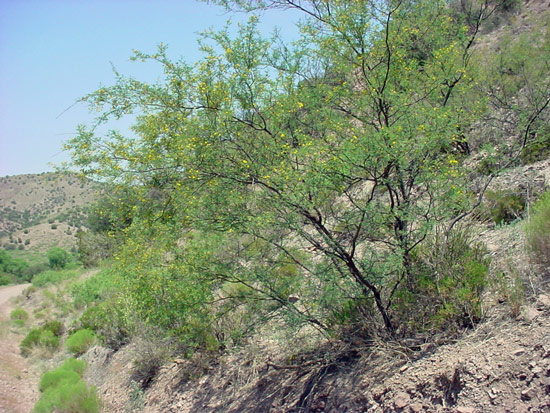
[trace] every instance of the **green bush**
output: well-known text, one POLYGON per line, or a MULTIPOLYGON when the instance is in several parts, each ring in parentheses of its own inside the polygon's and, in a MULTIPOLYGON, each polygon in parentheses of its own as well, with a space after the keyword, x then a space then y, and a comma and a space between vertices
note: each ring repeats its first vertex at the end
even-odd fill
POLYGON ((22 308, 18 308, 13 310, 10 314, 10 319, 15 322, 19 325, 24 325, 25 321, 27 321, 29 317, 28 313, 23 309, 22 308))
POLYGON ((112 349, 117 350, 129 342, 131 334, 131 330, 126 319, 123 315, 120 308, 113 298, 87 309, 80 318, 79 323, 80 327, 92 330, 100 337, 105 346, 112 349))
POLYGON ((76 355, 80 355, 84 353, 96 342, 97 338, 95 334, 92 330, 87 329, 83 329, 77 331, 70 336, 66 341, 66 345, 67 349, 76 355))
POLYGON ((66 359, 61 366, 62 369, 74 371, 80 375, 81 376, 83 375, 85 371, 87 366, 85 361, 76 359, 72 357, 67 359, 66 359))
POLYGON ((50 267, 56 269, 61 269, 65 267, 69 260, 69 253, 65 250, 59 247, 53 247, 47 252, 47 256, 49 263, 50 267))
POLYGON ((61 369, 58 369, 44 373, 41 379, 39 384, 39 388, 40 392, 44 392, 46 390, 50 387, 55 387, 59 385, 62 381, 69 381, 76 382, 82 377, 77 372, 69 370, 61 369))
POLYGON ((97 395, 95 387, 89 388, 81 377, 85 370, 86 366, 85 362, 72 358, 68 358, 61 366, 54 370, 45 373, 40 380, 39 389, 42 394, 40 399, 33 409, 33 413, 70 412, 95 413, 100 411, 101 405, 100 400, 97 395))
POLYGON ((0 286, 3 286, 8 285, 12 283, 12 278, 8 275, 2 274, 4 275, 0 275, 0 286))
POLYGON ((54 320, 46 323, 41 327, 32 329, 22 341, 20 344, 20 350, 22 355, 26 357, 30 354, 33 348, 38 347, 42 347, 47 349, 54 350, 59 347, 60 337, 63 333, 64 329, 62 323, 54 320))
POLYGON ((76 271, 67 269, 65 270, 57 271, 51 270, 43 272, 34 276, 32 280, 32 284, 37 287, 43 287, 50 284, 55 284, 68 279, 75 278, 80 274, 76 271))
POLYGON ((487 213, 492 220, 497 224, 504 224, 509 223, 521 217, 523 213, 525 205, 525 202, 522 196, 515 193, 509 190, 502 191, 487 191, 485 198, 485 205, 487 213))
POLYGON ((535 262, 546 266, 550 265, 550 191, 543 194, 534 204, 532 208, 531 214, 525 228, 527 244, 528 249, 535 262))
POLYGON ((484 245, 475 241, 474 236, 468 234, 467 228, 455 230, 446 236, 438 233, 431 235, 421 247, 414 251, 412 258, 413 263, 412 268, 413 276, 394 292, 395 316, 401 319, 411 330, 438 331, 446 330, 451 333, 466 327, 470 327, 482 318, 481 296, 488 283, 487 277, 489 262, 484 245))

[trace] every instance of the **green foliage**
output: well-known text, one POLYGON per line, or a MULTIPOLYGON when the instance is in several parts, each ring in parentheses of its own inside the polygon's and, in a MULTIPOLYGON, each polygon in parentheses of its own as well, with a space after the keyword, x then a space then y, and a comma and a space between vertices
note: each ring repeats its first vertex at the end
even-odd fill
POLYGON ((38 287, 43 287, 52 284, 57 284, 63 281, 75 278, 80 275, 80 271, 72 270, 64 269, 66 270, 52 270, 43 272, 36 275, 32 280, 33 286, 38 287))
POLYGON ((12 283, 12 277, 6 274, 0 274, 0 286, 3 286, 8 285, 12 283))
POLYGON ((87 329, 83 329, 77 331, 67 338, 66 343, 65 343, 68 350, 76 355, 80 355, 86 352, 97 340, 97 338, 93 331, 87 329))
POLYGON ((489 261, 486 256, 487 252, 484 246, 476 241, 466 226, 449 234, 437 233, 431 234, 424 245, 413 255, 416 276, 413 283, 405 283, 396 290, 394 297, 396 316, 402 319, 407 327, 413 331, 418 329, 427 331, 436 330, 454 331, 474 325, 482 316, 482 295, 488 283, 487 277, 489 261))
POLYGON ((22 326, 28 320, 29 316, 29 315, 24 309, 20 308, 15 308, 10 314, 10 319, 18 324, 22 326))
POLYGON ((128 413, 135 412, 139 412, 143 411, 144 403, 144 391, 138 383, 134 381, 130 381, 130 393, 128 401, 125 407, 125 412, 128 413))
POLYGON ((65 250, 59 247, 52 247, 47 253, 48 262, 50 267, 54 269, 64 269, 68 262, 70 257, 69 253, 65 250))
POLYGON ((12 275, 21 281, 27 281, 29 280, 27 269, 28 271, 29 266, 28 262, 20 258, 13 258, 12 255, 5 250, 0 250, 0 273, 4 272, 12 275))
POLYGON ((517 317, 521 314, 521 310, 525 302, 525 287, 523 282, 517 272, 517 271, 512 270, 510 266, 507 272, 497 273, 491 281, 495 290, 499 296, 499 301, 505 302, 508 306, 510 310, 510 315, 513 317, 517 317))
POLYGON ((73 358, 68 358, 62 363, 61 368, 62 369, 76 372, 81 377, 82 377, 86 369, 86 362, 82 360, 80 360, 73 358))
POLYGON ((522 150, 520 155, 521 161, 525 164, 529 164, 546 159, 550 156, 550 127, 546 124, 539 126, 537 135, 535 139, 527 144, 522 150))
POLYGON ((550 264, 550 192, 546 192, 533 204, 530 215, 525 227, 527 246, 535 262, 546 266, 550 264))
POLYGON ((132 321, 125 311, 124 300, 116 296, 88 308, 83 314, 79 320, 79 327, 92 330, 99 336, 105 346, 116 350, 128 343, 134 330, 132 321))
MULTIPOLYGON (((100 247, 113 253, 118 284, 111 297, 104 297, 94 285, 80 297, 82 303, 105 299, 101 304, 86 309, 80 324, 119 342, 144 324, 176 337, 190 349, 214 350, 238 342, 262 322, 274 318, 297 330, 306 323, 327 336, 353 330, 368 336, 367 327, 394 336, 400 322, 426 330, 470 324, 481 318, 480 298, 488 268, 480 248, 456 229, 456 224, 471 212, 471 169, 463 162, 470 142, 464 131, 473 130, 487 109, 505 101, 518 116, 513 136, 521 136, 501 151, 496 138, 487 151, 503 159, 487 166, 489 175, 513 160, 546 114, 544 86, 533 88, 533 100, 512 104, 522 85, 517 75, 524 67, 540 81, 544 64, 530 63, 527 57, 543 50, 514 42, 506 56, 496 56, 488 67, 473 66, 473 47, 482 22, 495 11, 496 2, 476 3, 464 13, 448 7, 448 1, 420 0, 366 6, 364 2, 300 1, 309 19, 302 24, 302 40, 291 46, 281 46, 279 39, 261 38, 255 16, 232 36, 228 30, 204 33, 198 42, 205 56, 193 66, 169 59, 164 45, 154 54, 135 52, 133 59, 160 63, 166 79, 152 86, 118 74, 116 86, 101 88, 82 99, 100 113, 98 125, 78 127, 78 135, 67 144, 76 167, 89 177, 109 184, 109 191, 91 216, 91 229, 114 239, 114 246, 100 247), (96 126, 129 113, 139 113, 130 138, 114 130, 101 137, 96 126), (496 90, 482 90, 487 78, 499 85, 496 90), (441 235, 429 235, 444 222, 450 223, 441 235), (427 321, 409 318, 409 314, 423 314, 427 321)), ((88 238, 82 236, 81 255, 91 263, 97 261, 88 238)), ((500 216, 509 211, 514 199, 499 200, 500 216)), ((262 7, 262 2, 226 1, 249 8, 262 7)), ((271 6, 292 6, 284 0, 274 0, 271 6)))
POLYGON ((44 392, 46 390, 50 387, 54 387, 58 386, 63 381, 70 381, 77 382, 82 376, 74 371, 63 369, 56 369, 56 370, 45 373, 42 377, 39 384, 39 388, 40 392, 44 392))
POLYGON ((77 233, 79 258, 85 267, 90 267, 98 265, 103 260, 110 258, 113 254, 116 243, 115 239, 106 233, 89 231, 82 231, 77 233))
POLYGON ((71 289, 71 293, 74 304, 78 309, 105 300, 114 293, 121 284, 116 272, 109 268, 105 268, 96 274, 83 280, 84 281, 74 283, 71 289))
POLYGON ((52 371, 44 373, 40 381, 39 388, 42 396, 33 409, 33 413, 70 412, 96 413, 100 411, 101 405, 100 400, 97 395, 95 387, 89 388, 81 377, 86 367, 85 362, 73 358, 69 358, 59 367, 52 371))
POLYGON ((64 331, 64 327, 62 323, 56 320, 50 320, 40 327, 38 328, 33 328, 22 341, 20 344, 20 351, 23 356, 28 356, 34 347, 42 347, 53 351, 59 347, 60 337, 64 331))
POLYGON ((498 191, 487 191, 485 195, 485 207, 490 218, 497 224, 506 224, 518 219, 521 218, 525 207, 525 201, 522 196, 511 190, 500 190, 498 191))

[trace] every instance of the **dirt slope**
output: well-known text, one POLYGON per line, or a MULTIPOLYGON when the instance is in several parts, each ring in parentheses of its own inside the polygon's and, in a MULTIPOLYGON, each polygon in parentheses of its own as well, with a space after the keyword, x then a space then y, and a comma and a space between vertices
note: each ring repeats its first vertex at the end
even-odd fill
POLYGON ((0 330, 0 412, 13 413, 29 413, 38 398, 38 379, 28 364, 27 360, 20 355, 19 348, 19 343, 23 337, 21 335, 11 331, 9 324, 9 315, 15 306, 11 303, 11 299, 21 294, 30 284, 23 284, 0 288, 0 321, 1 325, 0 330))

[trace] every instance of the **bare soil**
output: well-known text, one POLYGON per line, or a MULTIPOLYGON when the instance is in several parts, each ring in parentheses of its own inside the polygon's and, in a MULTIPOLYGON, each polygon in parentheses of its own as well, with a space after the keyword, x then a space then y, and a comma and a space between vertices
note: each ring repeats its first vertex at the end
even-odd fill
POLYGON ((10 313, 15 307, 12 301, 16 297, 20 295, 30 284, 23 284, 0 288, 0 321, 1 325, 0 336, 0 411, 8 413, 29 413, 38 398, 38 377, 29 364, 27 360, 20 355, 19 344, 23 337, 22 334, 11 328, 9 319, 10 313))

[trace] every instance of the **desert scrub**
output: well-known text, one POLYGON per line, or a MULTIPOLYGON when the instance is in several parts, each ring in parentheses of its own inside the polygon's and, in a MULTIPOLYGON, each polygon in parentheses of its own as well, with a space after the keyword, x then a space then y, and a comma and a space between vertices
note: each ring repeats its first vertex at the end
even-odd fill
POLYGON ((42 377, 39 384, 39 389, 41 393, 41 397, 33 409, 33 413, 67 412, 92 413, 99 412, 101 405, 100 400, 97 395, 95 387, 88 387, 82 378, 86 366, 85 362, 73 358, 69 358, 59 367, 52 371, 46 372, 42 377))
POLYGON ((410 331, 446 331, 450 333, 475 325, 482 317, 482 294, 488 283, 488 272, 489 262, 485 246, 475 240, 475 236, 468 232, 468 228, 464 226, 447 235, 436 232, 429 235, 425 243, 412 253, 412 272, 414 276, 394 292, 395 316, 401 318, 410 331))
POLYGON ((65 343, 68 350, 76 355, 80 355, 84 353, 97 341, 97 337, 93 331, 89 329, 83 329, 77 331, 67 338, 66 343, 65 343))
POLYGON ((49 270, 36 275, 32 280, 33 286, 38 287, 43 287, 50 284, 56 284, 62 281, 75 278, 81 273, 73 270, 61 270, 57 271, 53 270, 49 270))
POLYGON ((33 328, 22 341, 20 344, 20 350, 22 355, 26 357, 30 354, 33 348, 38 347, 42 347, 52 351, 59 347, 60 337, 63 333, 64 329, 62 324, 58 321, 53 320, 47 322, 42 326, 38 328, 33 328))
POLYGON ((494 222, 498 225, 503 224, 507 224, 517 219, 522 217, 525 205, 525 201, 521 195, 509 190, 501 190, 497 191, 487 191, 485 198, 485 202, 486 213, 490 218, 494 222))
POLYGON ((28 313, 23 309, 21 308, 15 308, 10 314, 10 318, 15 324, 19 326, 23 326, 28 319, 29 317, 28 313))
POLYGON ((525 227, 527 248, 535 262, 546 266, 550 265, 550 191, 545 193, 536 201, 532 207, 531 214, 525 227))

